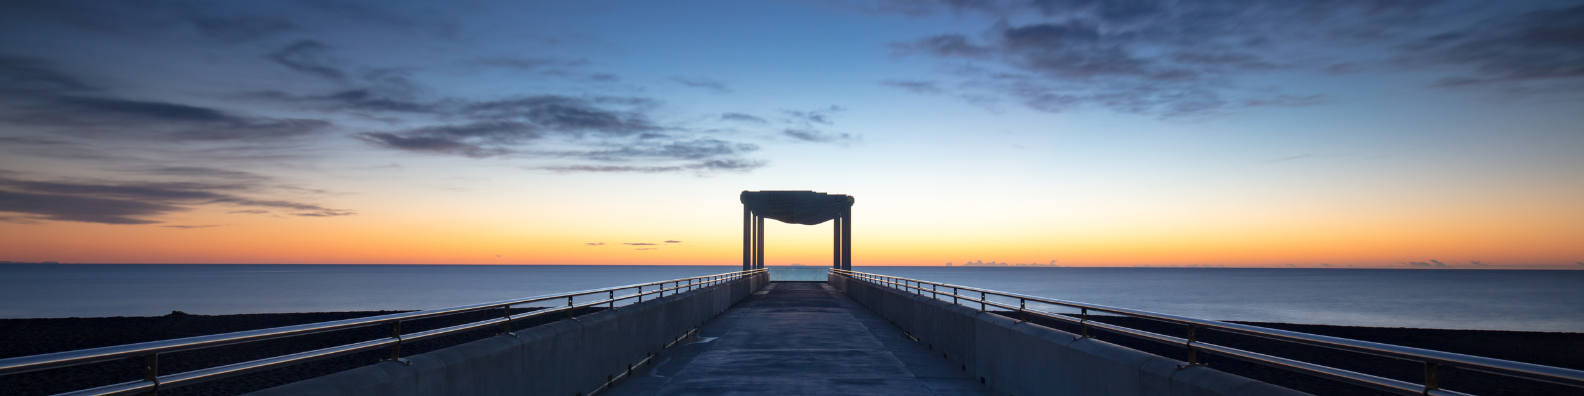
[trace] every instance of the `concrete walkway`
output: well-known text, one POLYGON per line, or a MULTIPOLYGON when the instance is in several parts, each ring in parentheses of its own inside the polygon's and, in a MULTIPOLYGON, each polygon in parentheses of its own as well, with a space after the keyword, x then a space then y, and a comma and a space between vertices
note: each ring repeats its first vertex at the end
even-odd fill
POLYGON ((830 394, 892 395, 991 395, 990 390, 930 349, 906 337, 902 331, 823 282, 773 283, 704 325, 687 344, 664 350, 650 365, 634 369, 634 375, 600 394, 615 396, 658 395, 797 395, 830 394))

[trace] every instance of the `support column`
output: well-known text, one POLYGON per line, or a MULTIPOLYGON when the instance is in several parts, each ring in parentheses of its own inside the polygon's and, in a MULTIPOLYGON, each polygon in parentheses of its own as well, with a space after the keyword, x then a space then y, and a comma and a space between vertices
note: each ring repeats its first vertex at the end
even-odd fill
POLYGON ((752 233, 751 212, 745 204, 743 210, 743 271, 751 270, 751 263, 752 250, 751 243, 752 233))
POLYGON ((755 222, 756 222, 757 233, 758 237, 756 243, 756 269, 760 269, 765 268, 764 253, 765 240, 764 217, 760 216, 756 216, 755 222))
POLYGON ((851 247, 852 249, 851 232, 852 212, 850 206, 844 210, 841 223, 842 227, 842 269, 852 271, 851 247))
POLYGON ((842 253, 842 235, 841 216, 832 219, 833 227, 833 268, 838 269, 842 269, 841 261, 842 253))

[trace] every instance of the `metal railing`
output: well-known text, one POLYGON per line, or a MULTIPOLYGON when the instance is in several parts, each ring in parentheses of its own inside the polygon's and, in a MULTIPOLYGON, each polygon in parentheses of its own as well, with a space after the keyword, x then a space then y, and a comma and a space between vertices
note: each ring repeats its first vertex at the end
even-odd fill
POLYGON ((446 308, 211 335, 0 359, 0 376, 142 356, 144 360, 143 380, 122 383, 61 394, 77 396, 145 393, 211 381, 233 376, 298 364, 363 351, 389 347, 391 360, 407 363, 401 356, 401 344, 500 325, 504 334, 511 334, 511 321, 564 311, 570 318, 574 309, 605 305, 614 308, 619 301, 634 299, 641 302, 645 296, 655 294, 662 297, 710 287, 765 273, 764 269, 752 270, 539 296, 446 308), (162 375, 158 372, 159 354, 282 338, 387 324, 392 330, 391 337, 198 370, 162 375), (405 321, 496 309, 503 313, 497 318, 408 334, 401 333, 401 324, 405 321), (531 303, 566 300, 566 305, 511 315, 511 306, 531 303), (605 299, 575 303, 575 297, 602 295, 605 299), (634 290, 629 294, 617 296, 617 291, 634 290))
POLYGON ((1012 310, 1024 316, 1031 314, 1080 326, 1080 338, 1088 337, 1090 327, 1156 342, 1188 348, 1187 361, 1189 365, 1199 365, 1197 353, 1201 351, 1402 395, 1468 395, 1463 393, 1441 389, 1438 384, 1438 370, 1444 366, 1584 388, 1584 371, 1497 359, 1275 329, 1048 298, 935 282, 835 269, 831 269, 830 273, 934 298, 942 301, 949 296, 953 304, 978 303, 980 312, 995 307, 1012 310), (1370 375, 1197 341, 1194 331, 1201 328, 1218 330, 1238 334, 1419 362, 1424 365, 1425 382, 1421 384, 1370 375), (1118 314, 1187 326, 1187 338, 1176 337, 1093 321, 1088 318, 1090 311, 1118 314), (1026 308, 1028 301, 1080 309, 1079 318, 1026 308), (989 300, 990 295, 1018 300, 1018 305, 1012 305, 989 300))

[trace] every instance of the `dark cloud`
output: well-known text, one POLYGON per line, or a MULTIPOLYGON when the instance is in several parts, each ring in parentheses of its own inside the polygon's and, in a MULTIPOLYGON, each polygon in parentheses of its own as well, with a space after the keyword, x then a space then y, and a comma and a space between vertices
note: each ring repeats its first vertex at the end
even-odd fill
POLYGON ((544 71, 548 69, 554 69, 587 65, 589 62, 585 59, 535 58, 507 57, 492 57, 475 60, 474 63, 489 66, 509 68, 527 71, 544 71))
POLYGON ((255 40, 268 36, 290 31, 297 30, 299 26, 284 18, 275 16, 253 15, 244 16, 196 16, 189 19, 190 23, 206 36, 220 40, 233 42, 255 40))
POLYGON ((602 246, 606 244, 602 242, 597 242, 595 243, 587 243, 584 245, 591 246, 602 246))
POLYGON ((624 245, 643 246, 650 246, 655 245, 657 244, 651 243, 623 243, 624 245))
POLYGON ((730 171, 749 171, 765 166, 766 162, 761 160, 739 159, 724 159, 722 160, 711 160, 682 165, 654 166, 606 165, 579 165, 538 167, 533 169, 540 169, 563 173, 666 173, 690 171, 701 172, 730 171))
POLYGON ((901 89, 911 92, 925 94, 934 94, 943 93, 942 89, 938 87, 936 82, 930 81, 902 80, 885 80, 881 82, 882 85, 901 89))
POLYGON ((102 95, 91 95, 95 91, 71 76, 49 69, 44 62, 3 57, 0 61, 0 122, 47 128, 69 134, 121 140, 273 140, 305 135, 329 129, 332 125, 324 120, 258 117, 235 114, 215 108, 168 102, 128 99, 102 95))
POLYGON ((824 133, 819 131, 806 129, 786 129, 781 133, 785 136, 791 137, 801 141, 825 143, 852 139, 850 135, 846 133, 824 133))
POLYGON ((325 210, 327 211, 296 213, 291 214, 295 216, 306 217, 334 217, 355 215, 356 213, 348 211, 343 211, 325 210))
POLYGON ((842 112, 846 110, 846 108, 834 105, 828 107, 820 109, 806 111, 794 110, 783 110, 784 114, 792 118, 793 122, 808 125, 820 124, 827 125, 834 124, 830 118, 832 114, 842 112))
MULTIPOLYGON (((884 0, 876 10, 918 15, 942 12, 986 14, 1001 20, 978 34, 947 33, 894 44, 898 56, 919 55, 947 61, 964 85, 1017 99, 1032 109, 1054 112, 1094 106, 1121 112, 1168 117, 1218 113, 1247 108, 1311 106, 1326 103, 1320 95, 1282 93, 1277 89, 1244 83, 1271 73, 1333 74, 1357 71, 1364 67, 1353 59, 1339 59, 1322 51, 1293 51, 1289 48, 1329 48, 1380 47, 1407 40, 1423 27, 1426 14, 1441 2, 1343 0, 1323 2, 1250 1, 1222 2, 1053 0, 1003 1, 967 0, 884 0)), ((1439 58, 1441 63, 1462 63, 1505 72, 1505 79, 1535 76, 1568 76, 1569 64, 1579 62, 1577 22, 1567 15, 1571 8, 1544 15, 1534 14, 1478 32, 1458 32, 1421 41, 1412 57, 1439 58)), ((887 84, 921 93, 937 93, 930 85, 887 84)), ((1483 81, 1464 79, 1453 84, 1483 81)))
POLYGON ((1481 267, 1490 266, 1491 264, 1483 262, 1484 261, 1470 261, 1470 264, 1474 266, 1479 266, 1481 267))
POLYGON ((220 225, 165 225, 160 227, 168 228, 185 229, 194 229, 205 228, 220 227, 220 225))
POLYGON ((368 132, 357 135, 362 139, 383 147, 410 151, 460 155, 478 158, 505 154, 513 152, 510 147, 543 137, 546 131, 532 124, 513 121, 487 121, 458 125, 446 125, 426 127, 394 132, 368 132))
POLYGON ((611 97, 588 99, 556 95, 540 95, 508 99, 470 103, 461 108, 461 114, 478 118, 528 121, 546 130, 564 133, 583 133, 588 132, 616 136, 624 136, 662 129, 650 121, 645 114, 631 109, 614 109, 607 105, 625 106, 630 107, 650 104, 648 99, 611 97))
POLYGON ((0 93, 52 93, 90 91, 94 88, 70 75, 55 69, 52 63, 37 59, 6 56, 0 56, 0 93))
POLYGON ((177 206, 124 199, 102 198, 49 194, 38 194, 0 190, 0 211, 32 215, 29 219, 99 223, 106 224, 149 224, 159 222, 143 218, 184 210, 177 206))
POLYGON ((1406 44, 1401 47, 1406 53, 1402 61, 1408 64, 1458 66, 1469 70, 1465 75, 1441 80, 1438 85, 1450 87, 1496 84, 1559 81, 1577 84, 1584 78, 1584 5, 1564 8, 1538 10, 1509 18, 1486 22, 1474 27, 1441 33, 1406 44))
POLYGON ((1431 268, 1446 268, 1450 267, 1446 264, 1437 260, 1430 260, 1426 262, 1408 261, 1410 262, 1400 262, 1400 264, 1405 264, 1412 267, 1431 268))
POLYGON ((702 89, 716 93, 729 93, 732 91, 727 83, 720 81, 707 78, 697 77, 690 78, 684 77, 675 77, 671 80, 689 87, 702 89))
POLYGON ((260 181, 269 180, 269 177, 264 176, 249 172, 203 167, 174 166, 161 167, 141 169, 134 172, 143 174, 186 177, 197 177, 249 181, 260 181))
POLYGON ((313 40, 300 40, 265 56, 266 59, 298 72, 334 80, 345 80, 348 73, 339 67, 334 66, 328 55, 329 47, 323 43, 313 40))
POLYGON ((155 182, 127 183, 44 182, 0 177, 0 212, 21 213, 35 219, 113 224, 147 224, 158 223, 154 218, 168 213, 187 210, 197 206, 220 204, 276 208, 299 211, 291 214, 302 216, 326 216, 349 215, 353 212, 288 201, 252 199, 237 194, 258 190, 256 185, 246 184, 190 182, 159 183, 155 182))
POLYGON ((271 212, 264 210, 238 210, 236 211, 229 211, 225 213, 232 214, 267 214, 271 212))
POLYGON ((666 240, 668 241, 664 241, 664 243, 671 244, 681 243, 683 241, 670 240, 666 240))
POLYGON ((687 141, 673 141, 655 146, 639 145, 633 145, 625 146, 619 149, 589 152, 582 155, 593 159, 606 160, 625 160, 637 158, 656 158, 694 160, 734 156, 759 150, 759 146, 747 143, 737 143, 710 138, 701 138, 687 141))
POLYGON ((755 123, 763 124, 769 122, 763 118, 747 114, 737 113, 723 113, 720 118, 724 121, 731 121, 755 123))

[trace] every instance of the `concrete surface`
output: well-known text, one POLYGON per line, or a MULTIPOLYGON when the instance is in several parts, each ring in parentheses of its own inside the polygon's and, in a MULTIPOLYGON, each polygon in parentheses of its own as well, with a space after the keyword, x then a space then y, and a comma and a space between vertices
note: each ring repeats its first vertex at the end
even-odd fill
POLYGON ((604 396, 665 395, 803 395, 828 394, 895 395, 992 395, 963 369, 930 349, 906 337, 901 330, 823 282, 787 282, 771 284, 704 325, 683 345, 665 350, 650 365, 635 370, 634 374, 599 395, 604 396))

